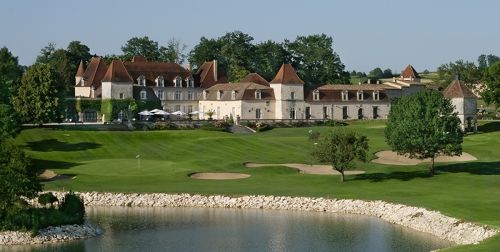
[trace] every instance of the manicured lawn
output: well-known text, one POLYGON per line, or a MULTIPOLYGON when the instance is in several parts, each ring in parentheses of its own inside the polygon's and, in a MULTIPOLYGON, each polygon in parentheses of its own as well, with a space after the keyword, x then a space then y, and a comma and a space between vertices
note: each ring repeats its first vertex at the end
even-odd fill
MULTIPOLYGON (((469 221, 500 227, 500 122, 489 122, 484 128, 485 132, 466 136, 463 148, 479 159, 475 162, 438 164, 439 174, 433 177, 428 176, 427 164, 412 166, 392 166, 369 163, 357 163, 359 169, 366 170, 367 174, 347 177, 346 183, 340 183, 337 176, 303 175, 291 169, 281 167, 263 168, 244 168, 242 162, 273 163, 295 162, 308 163, 312 161, 309 153, 314 142, 308 141, 307 132, 312 128, 295 128, 279 129, 251 135, 235 135, 228 133, 196 130, 188 131, 124 132, 47 129, 25 129, 16 139, 34 159, 35 164, 42 168, 52 169, 61 174, 77 175, 75 179, 47 182, 44 189, 55 190, 133 192, 179 192, 234 195, 257 194, 351 198, 388 201, 423 207, 440 211, 445 214, 469 221), (195 180, 188 177, 190 173, 205 171, 243 172, 253 175, 248 179, 228 181, 217 181, 195 180), (140 155, 140 168, 138 164, 136 155, 140 155)), ((358 130, 370 138, 370 155, 380 150, 388 149, 383 134, 385 121, 363 121, 351 123, 350 127, 358 130)), ((485 251, 500 251, 500 237, 498 236, 478 246, 469 246, 451 249, 458 251, 480 250, 485 251)), ((328 127, 312 127, 314 131, 327 132, 328 127)))

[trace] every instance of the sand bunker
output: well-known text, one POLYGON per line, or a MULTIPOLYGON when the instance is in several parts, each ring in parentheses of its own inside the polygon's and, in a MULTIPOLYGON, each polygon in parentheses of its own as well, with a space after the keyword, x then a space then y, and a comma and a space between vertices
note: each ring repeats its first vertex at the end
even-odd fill
POLYGON ((252 175, 240 173, 194 173, 190 175, 190 177, 196 179, 215 180, 223 180, 242 179, 247 178, 251 176, 252 175))
MULTIPOLYGON (((295 169, 299 170, 300 173, 308 174, 325 175, 340 175, 340 173, 335 170, 329 165, 313 165, 293 163, 275 164, 264 164, 252 163, 248 162, 243 164, 249 168, 265 167, 278 166, 284 166, 295 169)), ((366 172, 364 171, 349 170, 344 172, 345 175, 352 175, 363 174, 366 172)))
MULTIPOLYGON (((415 165, 426 162, 430 162, 430 159, 412 159, 406 156, 399 155, 395 152, 391 151, 381 151, 374 154, 378 157, 371 161, 378 164, 399 165, 415 165)), ((438 156, 435 160, 435 162, 462 162, 478 160, 470 154, 463 152, 461 156, 438 156)))
POLYGON ((55 172, 51 170, 47 170, 46 168, 42 173, 38 175, 38 178, 44 181, 47 181, 62 180, 75 178, 72 176, 64 175, 60 175, 55 172))

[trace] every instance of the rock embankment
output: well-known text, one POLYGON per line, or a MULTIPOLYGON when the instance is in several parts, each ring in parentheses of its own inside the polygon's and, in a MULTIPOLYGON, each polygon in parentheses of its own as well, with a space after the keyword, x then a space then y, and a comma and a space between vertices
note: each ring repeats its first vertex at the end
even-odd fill
POLYGON ((41 229, 37 235, 33 237, 30 232, 10 231, 0 232, 0 245, 16 245, 39 244, 67 241, 97 236, 102 234, 102 230, 95 226, 88 224, 81 225, 68 225, 52 227, 41 229))
MULTIPOLYGON (((183 194, 167 194, 161 193, 139 194, 86 192, 80 194, 86 205, 91 206, 168 207, 199 207, 222 208, 246 208, 311 211, 368 215, 381 218, 391 223, 405 226, 420 231, 432 234, 440 238, 459 244, 476 244, 481 241, 497 234, 498 230, 446 216, 436 211, 432 211, 422 208, 390 203, 379 201, 369 201, 319 198, 295 197, 261 196, 262 195, 234 197, 215 195, 210 196, 183 194)), ((57 197, 62 197, 63 193, 54 192, 57 197)))

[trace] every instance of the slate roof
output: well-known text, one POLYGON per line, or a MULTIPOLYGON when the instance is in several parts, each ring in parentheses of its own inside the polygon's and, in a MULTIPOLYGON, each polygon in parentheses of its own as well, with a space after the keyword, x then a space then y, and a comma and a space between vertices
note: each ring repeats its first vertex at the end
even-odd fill
POLYGON ((145 77, 146 82, 146 86, 156 86, 156 80, 159 76, 163 76, 165 86, 174 86, 174 79, 178 76, 182 77, 183 82, 183 86, 187 85, 185 79, 191 76, 191 72, 178 64, 174 63, 157 62, 139 61, 131 62, 123 62, 123 64, 128 73, 132 78, 134 83, 138 84, 137 80, 141 75, 145 77))
POLYGON ((304 84, 304 81, 300 79, 295 70, 290 64, 282 64, 282 65, 279 70, 275 77, 270 83, 293 84, 304 84))
POLYGON ((451 98, 476 98, 477 100, 477 96, 461 81, 459 80, 455 80, 451 82, 451 83, 444 91, 443 93, 444 97, 451 98))

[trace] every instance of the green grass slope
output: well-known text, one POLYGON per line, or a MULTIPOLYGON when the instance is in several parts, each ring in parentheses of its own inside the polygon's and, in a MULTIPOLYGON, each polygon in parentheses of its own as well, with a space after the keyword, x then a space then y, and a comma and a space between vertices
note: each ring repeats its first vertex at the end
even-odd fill
MULTIPOLYGON (((475 162, 437 164, 438 175, 430 177, 427 171, 428 164, 413 166, 395 166, 366 163, 356 163, 358 169, 365 170, 366 174, 347 177, 346 183, 340 183, 337 176, 306 175, 285 167, 245 168, 242 162, 273 163, 295 162, 312 163, 310 152, 314 143, 308 140, 307 132, 311 129, 323 133, 328 131, 329 127, 275 129, 267 132, 248 135, 236 135, 228 133, 198 130, 184 131, 118 132, 49 129, 24 129, 16 140, 32 157, 39 168, 52 169, 61 174, 77 176, 73 179, 45 182, 45 190, 105 191, 116 192, 178 192, 233 195, 256 194, 346 198, 372 200, 382 200, 427 208, 440 211, 445 214, 473 222, 500 227, 500 122, 487 122, 483 132, 465 137, 463 146, 465 151, 479 158, 475 162), (205 171, 243 172, 253 175, 248 179, 222 181, 196 180, 188 177, 189 173, 205 171), (140 154, 140 161, 135 158, 140 154)), ((384 140, 384 121, 358 121, 349 126, 368 136, 371 156, 378 151, 389 149, 384 140)), ((457 251, 500 251, 500 240, 498 236, 479 245, 451 248, 457 251)))

